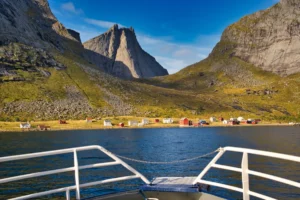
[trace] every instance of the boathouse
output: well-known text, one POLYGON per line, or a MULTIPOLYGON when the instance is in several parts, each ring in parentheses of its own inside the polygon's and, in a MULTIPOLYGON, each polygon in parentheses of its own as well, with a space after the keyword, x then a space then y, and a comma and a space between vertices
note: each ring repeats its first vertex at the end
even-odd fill
POLYGON ((105 119, 104 122, 104 126, 108 126, 111 127, 112 125, 111 120, 107 119, 105 119))
POLYGON ((190 122, 188 118, 184 117, 185 118, 181 118, 180 121, 180 126, 189 126, 190 124, 190 122))
POLYGON ((129 120, 128 122, 128 126, 138 126, 138 121, 134 120, 129 120))

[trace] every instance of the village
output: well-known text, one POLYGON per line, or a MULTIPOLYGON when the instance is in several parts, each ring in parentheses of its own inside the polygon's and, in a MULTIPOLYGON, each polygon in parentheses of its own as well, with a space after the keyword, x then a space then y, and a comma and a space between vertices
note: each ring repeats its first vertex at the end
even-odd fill
MULTIPOLYGON (((227 120, 222 117, 217 118, 215 117, 211 117, 208 119, 190 119, 186 117, 180 118, 145 118, 137 117, 110 118, 97 118, 95 119, 88 117, 84 120, 63 120, 44 122, 31 122, 19 123, 19 130, 26 131, 31 131, 36 130, 40 131, 55 130, 62 130, 85 129, 98 129, 121 128, 152 128, 185 127, 195 127, 234 126, 240 126, 265 125, 272 125, 272 123, 264 122, 260 119, 244 119, 243 117, 231 118, 227 120)), ((290 123, 288 124, 281 124, 284 125, 297 125, 290 123)), ((16 127, 10 128, 17 131, 16 127)))

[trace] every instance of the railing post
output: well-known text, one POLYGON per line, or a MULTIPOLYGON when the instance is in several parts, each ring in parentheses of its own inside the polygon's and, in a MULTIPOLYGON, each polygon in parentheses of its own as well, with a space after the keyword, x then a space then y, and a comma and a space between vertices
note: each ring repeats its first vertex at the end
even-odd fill
POLYGON ((249 182, 248 165, 248 153, 244 152, 243 154, 241 166, 242 170, 242 178, 243 194, 243 200, 250 200, 249 191, 249 182))
POLYGON ((199 184, 204 175, 208 172, 212 165, 216 163, 218 160, 224 153, 225 152, 223 148, 220 148, 218 153, 211 161, 203 170, 194 181, 193 184, 194 185, 196 185, 198 182, 199 184))
POLYGON ((77 156, 77 152, 75 148, 74 150, 74 166, 75 176, 76 192, 76 200, 80 200, 80 191, 79 176, 78 161, 77 156))
POLYGON ((66 191, 66 200, 70 200, 70 192, 68 188, 66 191))

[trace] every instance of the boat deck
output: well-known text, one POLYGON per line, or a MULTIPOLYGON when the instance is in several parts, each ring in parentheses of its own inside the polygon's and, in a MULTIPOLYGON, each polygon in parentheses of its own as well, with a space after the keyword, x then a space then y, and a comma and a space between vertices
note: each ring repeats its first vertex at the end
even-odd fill
POLYGON ((193 185, 193 181, 197 178, 195 177, 157 177, 152 180, 151 185, 187 185, 191 186, 193 185))

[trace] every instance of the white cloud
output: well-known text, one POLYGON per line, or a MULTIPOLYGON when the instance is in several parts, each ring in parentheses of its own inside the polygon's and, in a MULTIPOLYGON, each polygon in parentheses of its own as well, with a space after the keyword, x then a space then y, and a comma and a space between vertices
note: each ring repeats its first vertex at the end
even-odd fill
POLYGON ((116 24, 118 24, 119 27, 125 27, 122 25, 114 22, 99 20, 87 18, 86 17, 85 22, 87 22, 89 24, 95 25, 102 28, 109 28, 116 24))
POLYGON ((80 14, 84 12, 80 9, 76 9, 73 3, 72 2, 69 2, 62 4, 61 7, 63 10, 76 14, 80 14))
POLYGON ((168 70, 169 74, 171 74, 175 73, 181 69, 186 66, 188 66, 188 62, 185 61, 185 60, 173 58, 159 56, 155 56, 156 60, 165 68, 168 70))
POLYGON ((170 74, 176 73, 178 71, 187 66, 195 63, 200 61, 208 56, 212 49, 218 41, 220 39, 220 35, 203 36, 203 39, 199 39, 198 41, 193 44, 185 44, 170 42, 166 40, 160 38, 156 38, 140 34, 137 34, 137 38, 143 49, 155 57, 158 62, 169 71, 170 74))

